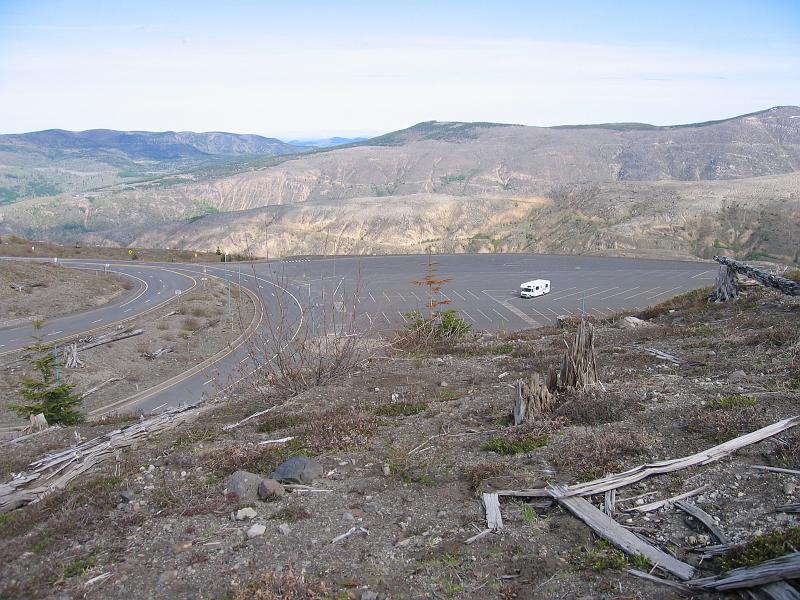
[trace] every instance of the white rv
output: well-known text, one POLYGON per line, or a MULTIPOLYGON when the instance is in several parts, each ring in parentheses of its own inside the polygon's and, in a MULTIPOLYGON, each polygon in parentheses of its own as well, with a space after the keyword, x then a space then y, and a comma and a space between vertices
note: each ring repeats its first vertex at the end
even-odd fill
POLYGON ((520 284, 520 296, 523 298, 529 298, 543 295, 550 292, 550 280, 537 279, 520 284))

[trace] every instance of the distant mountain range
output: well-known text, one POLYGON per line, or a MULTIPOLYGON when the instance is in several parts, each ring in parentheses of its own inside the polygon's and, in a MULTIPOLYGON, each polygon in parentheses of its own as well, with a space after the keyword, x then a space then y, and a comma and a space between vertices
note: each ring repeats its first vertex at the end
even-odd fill
POLYGON ((800 107, 785 106, 717 121, 665 127, 636 123, 539 127, 492 123, 426 122, 370 139, 305 140, 301 146, 267 138, 229 134, 86 132, 44 132, 0 137, 0 203, 5 188, 8 206, 0 208, 0 229, 32 237, 215 250, 217 243, 231 250, 271 256, 298 253, 421 252, 431 244, 443 251, 500 251, 636 253, 705 256, 724 249, 739 254, 796 258, 800 228, 800 202, 797 185, 800 168, 800 107), (52 198, 20 199, 69 192, 52 198))
POLYGON ((293 140, 286 142, 290 145, 301 147, 328 148, 348 144, 364 141, 368 139, 363 137, 348 138, 340 137, 333 137, 329 138, 312 139, 298 140, 293 140))

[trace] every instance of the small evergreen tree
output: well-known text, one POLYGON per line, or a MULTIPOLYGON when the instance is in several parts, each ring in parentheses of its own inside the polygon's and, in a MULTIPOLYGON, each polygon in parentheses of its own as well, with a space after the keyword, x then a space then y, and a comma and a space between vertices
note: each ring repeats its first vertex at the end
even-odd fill
MULTIPOLYGON (((28 418, 32 415, 43 414, 49 424, 75 425, 84 421, 84 416, 78 409, 82 401, 80 395, 73 393, 74 385, 60 382, 55 375, 59 365, 58 358, 51 353, 49 345, 41 343, 41 338, 35 338, 35 342, 30 349, 41 354, 39 358, 34 359, 32 363, 39 376, 38 378, 26 378, 22 380, 20 393, 25 403, 9 405, 11 409, 23 418, 28 418)), ((33 324, 37 330, 42 326, 40 321, 33 324)))

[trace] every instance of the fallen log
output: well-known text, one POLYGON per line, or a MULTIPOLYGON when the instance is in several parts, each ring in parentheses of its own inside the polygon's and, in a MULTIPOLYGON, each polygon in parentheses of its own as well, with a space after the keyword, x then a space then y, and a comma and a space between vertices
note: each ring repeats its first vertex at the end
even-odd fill
POLYGON ((94 393, 103 387, 113 382, 120 381, 124 378, 119 377, 115 377, 104 381, 84 392, 80 396, 81 400, 82 399, 94 393))
POLYGON ((567 489, 562 486, 553 486, 552 491, 558 503, 591 528, 596 534, 614 545, 627 554, 634 556, 639 555, 643 556, 651 563, 683 580, 689 580, 694 576, 695 570, 692 566, 680 561, 668 554, 644 541, 612 519, 583 498, 566 496, 562 495, 567 489))
MULTIPOLYGON (((744 447, 764 440, 799 424, 800 416, 794 416, 733 439, 708 449, 686 457, 637 466, 627 471, 591 481, 572 485, 564 488, 563 494, 569 496, 583 496, 599 494, 633 484, 654 475, 669 473, 693 466, 705 465, 720 459, 744 447)), ((496 493, 501 496, 532 497, 552 497, 552 492, 548 489, 533 488, 521 490, 501 490, 496 493)))
POLYGON ((498 530, 503 528, 503 522, 500 508, 498 495, 495 493, 485 493, 482 495, 487 521, 487 528, 491 530, 498 530))
POLYGON ((113 342, 118 341, 143 334, 143 329, 139 329, 129 330, 131 329, 118 333, 113 333, 105 334, 96 338, 91 338, 83 341, 84 343, 78 347, 78 351, 83 351, 102 345, 113 342))
POLYGON ((0 484, 0 515, 43 498, 49 494, 61 489, 85 472, 101 464, 116 459, 119 450, 131 446, 148 437, 174 428, 193 419, 201 411, 200 403, 169 409, 157 415, 109 432, 70 448, 58 452, 48 453, 29 465, 27 472, 21 473, 4 484, 0 484))
POLYGON ((687 584, 699 589, 714 591, 730 591, 756 587, 776 582, 800 578, 800 552, 795 552, 787 555, 765 561, 755 566, 749 567, 741 567, 716 576, 690 580, 687 584))
POLYGON ((730 541, 717 525, 714 519, 707 513, 696 505, 687 502, 679 501, 675 501, 674 506, 686 513, 704 526, 717 540, 721 544, 728 544, 730 541))
POLYGON ((758 282, 764 285, 778 290, 785 294, 793 296, 800 296, 800 282, 778 276, 727 257, 719 256, 713 256, 714 260, 732 270, 758 282))
POLYGON ((146 359, 155 360, 161 356, 165 354, 170 353, 174 351, 174 347, 163 347, 151 352, 144 352, 143 355, 146 359))

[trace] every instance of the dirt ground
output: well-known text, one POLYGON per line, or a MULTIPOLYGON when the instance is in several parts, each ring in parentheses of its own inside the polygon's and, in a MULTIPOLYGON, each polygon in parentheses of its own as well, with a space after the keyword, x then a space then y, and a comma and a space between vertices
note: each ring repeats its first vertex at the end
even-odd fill
POLYGON ((0 261, 0 323, 9 320, 31 317, 50 318, 64 314, 81 311, 100 306, 109 302, 124 291, 126 282, 116 277, 101 277, 91 272, 65 268, 55 264, 42 264, 20 263, 12 261, 0 261), (12 288, 12 284, 24 286, 22 292, 12 288))
MULTIPOLYGON (((607 322, 596 326, 599 375, 606 389, 586 394, 559 392, 554 410, 538 423, 517 427, 509 425, 516 379, 560 363, 566 331, 547 328, 500 337, 480 336, 443 350, 406 352, 373 362, 338 382, 309 390, 288 400, 235 393, 194 423, 154 439, 69 489, 0 518, 0 595, 4 598, 365 598, 674 598, 674 590, 629 576, 627 568, 651 569, 600 542, 583 523, 559 508, 538 508, 524 501, 502 500, 504 528, 469 545, 464 542, 486 526, 479 492, 584 481, 648 461, 685 456, 798 412, 800 385, 800 301, 752 289, 747 297, 729 305, 708 305, 698 293, 643 313, 652 326, 628 330, 607 322), (325 470, 312 491, 294 491, 273 502, 253 502, 256 519, 237 523, 230 515, 243 504, 223 493, 227 477, 238 468, 268 476, 280 461, 297 453, 315 457, 325 470), (271 412, 227 432, 222 427, 271 406, 271 412), (681 358, 679 366, 642 350, 651 346, 681 358), (254 522, 267 526, 265 534, 249 540, 245 533, 254 522), (290 443, 263 446, 257 442, 292 436, 290 443), (353 528, 362 528, 342 541, 332 541, 353 528), (133 501, 121 504, 122 491, 131 492, 133 501)), ((720 571, 717 560, 700 561, 697 550, 714 542, 671 505, 647 514, 624 510, 707 485, 692 501, 718 519, 720 528, 736 543, 797 522, 794 515, 774 512, 776 506, 798 501, 798 477, 752 469, 753 464, 800 468, 800 433, 790 430, 711 464, 653 478, 618 490, 618 522, 706 574, 720 571)), ((4 451, 4 474, 78 434, 86 439, 117 424, 110 423, 63 430, 15 445, 13 462, 4 451)))
MULTIPOLYGON (((115 326, 92 333, 96 337, 108 331, 144 329, 141 335, 95 347, 78 354, 85 365, 78 369, 60 369, 63 381, 75 385, 75 392, 83 393, 105 382, 111 382, 84 398, 82 412, 88 412, 118 400, 123 399, 183 372, 214 354, 236 339, 253 319, 254 306, 247 296, 239 297, 237 289, 233 290, 232 319, 227 319, 226 312, 227 292, 225 286, 211 279, 204 290, 199 287, 181 295, 161 308, 115 326), (174 350, 153 360, 144 355, 166 347, 174 350)), ((35 375, 29 360, 15 355, 4 357, 0 365, 0 426, 25 424, 23 420, 8 409, 8 404, 17 402, 20 380, 35 375)))

